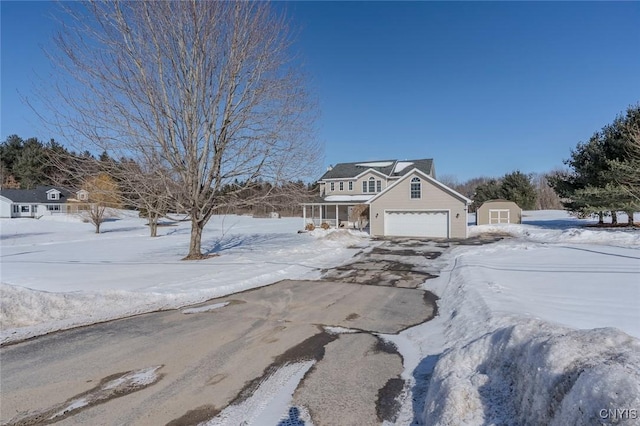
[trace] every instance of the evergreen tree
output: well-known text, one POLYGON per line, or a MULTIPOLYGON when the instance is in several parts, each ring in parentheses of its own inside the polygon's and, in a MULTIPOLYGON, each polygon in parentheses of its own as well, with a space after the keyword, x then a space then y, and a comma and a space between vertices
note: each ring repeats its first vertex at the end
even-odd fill
POLYGON ((20 184, 21 188, 26 189, 32 189, 39 185, 45 184, 46 177, 45 170, 47 160, 43 145, 39 142, 37 138, 29 138, 24 144, 20 154, 13 164, 13 171, 20 184))
POLYGON ((531 210, 535 207, 537 196, 536 190, 531 181, 531 176, 524 174, 519 171, 515 171, 505 175, 502 179, 500 190, 501 198, 514 202, 524 210, 531 210))
POLYGON ((501 183, 499 180, 491 179, 477 186, 475 193, 473 197, 473 203, 471 206, 471 211, 475 211, 485 202, 489 200, 502 198, 501 183))

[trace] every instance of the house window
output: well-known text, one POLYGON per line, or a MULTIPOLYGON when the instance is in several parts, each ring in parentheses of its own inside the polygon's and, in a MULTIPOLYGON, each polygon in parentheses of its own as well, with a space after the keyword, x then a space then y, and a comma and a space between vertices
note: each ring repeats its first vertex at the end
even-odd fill
POLYGON ((60 193, 58 192, 52 191, 47 194, 47 199, 50 200, 58 200, 59 198, 60 193))
POLYGON ((368 182, 364 181, 362 183, 362 191, 363 193, 367 193, 367 183, 368 182))
POLYGON ((375 192, 375 180, 373 177, 369 178, 368 191, 368 192, 373 193, 375 192))
POLYGON ((421 197, 421 182, 419 178, 415 177, 411 179, 410 190, 410 198, 413 199, 420 199, 421 197))
POLYGON ((344 190, 344 182, 339 182, 339 190, 342 191, 344 190))
POLYGON ((20 209, 18 205, 13 205, 13 213, 19 213, 20 211, 20 209))
POLYGON ((376 183, 376 192, 381 192, 381 180, 377 180, 376 183))
POLYGON ((50 204, 48 205, 47 206, 47 210, 50 211, 60 211, 60 205, 56 204, 50 204))
POLYGON ((22 205, 21 208, 21 212, 24 213, 29 213, 30 211, 30 209, 28 205, 22 205))
POLYGON ((330 191, 332 191, 332 193, 335 189, 335 184, 336 183, 332 182, 330 184, 330 191))
POLYGON ((348 183, 348 189, 349 191, 353 191, 353 183, 354 182, 350 181, 348 183))
POLYGON ((88 200, 88 192, 82 190, 77 193, 77 199, 81 201, 85 201, 88 200))

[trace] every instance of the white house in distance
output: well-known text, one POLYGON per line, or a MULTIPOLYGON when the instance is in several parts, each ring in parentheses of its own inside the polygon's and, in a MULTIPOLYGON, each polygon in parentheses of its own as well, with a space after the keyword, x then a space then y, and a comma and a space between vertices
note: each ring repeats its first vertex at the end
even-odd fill
POLYGON ((0 189, 0 218, 38 217, 51 214, 77 212, 79 201, 88 201, 88 197, 89 193, 85 190, 78 191, 75 195, 70 191, 63 188, 50 186, 39 186, 34 189, 29 190, 17 189, 0 189))
POLYGON ((471 200, 436 180, 433 159, 403 160, 394 160, 354 163, 341 163, 329 168, 319 180, 320 193, 315 201, 303 204, 303 217, 305 225, 312 222, 316 227, 324 223, 334 227, 355 227, 352 211, 356 205, 363 204, 368 207, 364 224, 372 236, 418 237, 427 238, 467 238, 467 211, 471 200))

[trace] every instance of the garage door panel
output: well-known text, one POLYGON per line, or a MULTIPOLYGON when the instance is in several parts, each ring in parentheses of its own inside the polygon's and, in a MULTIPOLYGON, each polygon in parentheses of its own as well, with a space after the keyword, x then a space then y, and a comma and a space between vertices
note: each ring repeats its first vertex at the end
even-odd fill
POLYGON ((448 229, 449 225, 449 213, 446 211, 389 211, 385 213, 385 235, 390 236, 421 237, 447 238, 449 235, 448 229))

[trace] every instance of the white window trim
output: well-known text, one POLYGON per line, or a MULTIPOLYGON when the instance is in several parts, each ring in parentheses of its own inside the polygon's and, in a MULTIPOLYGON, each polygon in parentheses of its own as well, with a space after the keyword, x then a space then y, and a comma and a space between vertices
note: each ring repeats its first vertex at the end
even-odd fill
POLYGON ((506 224, 510 223, 510 210, 508 209, 489 209, 489 224, 502 224, 506 223, 506 224), (498 213, 497 220, 497 222, 492 222, 491 219, 491 214, 494 213, 498 213), (506 222, 502 222, 500 213, 504 213, 502 212, 507 212, 506 222))
POLYGON ((368 180, 368 192, 371 193, 375 193, 376 185, 376 181, 374 177, 370 177, 368 180))
POLYGON ((422 182, 420 178, 418 177, 412 177, 410 181, 410 200, 418 200, 422 199, 422 182), (417 188, 418 193, 418 197, 413 197, 415 191, 413 188, 414 183, 418 185, 418 190, 417 188))

